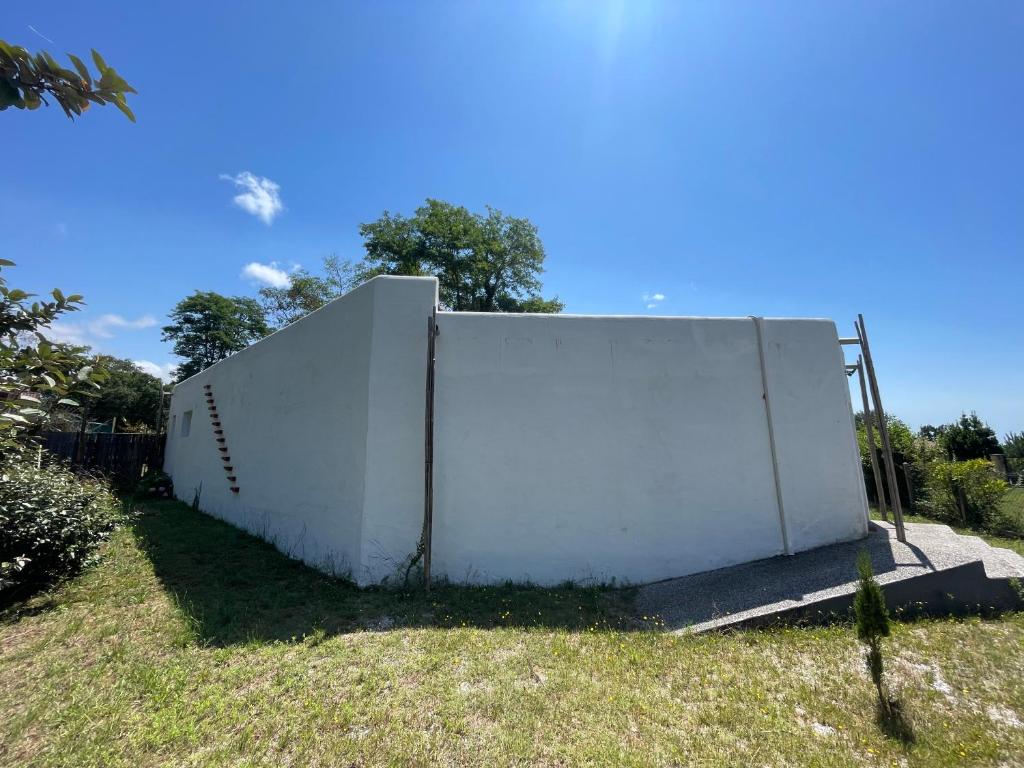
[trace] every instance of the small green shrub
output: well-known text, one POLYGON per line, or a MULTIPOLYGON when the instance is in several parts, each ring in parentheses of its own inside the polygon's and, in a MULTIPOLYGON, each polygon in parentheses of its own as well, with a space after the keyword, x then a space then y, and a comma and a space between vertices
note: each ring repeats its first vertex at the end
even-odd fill
POLYGON ((889 617, 883 592, 873 576, 872 564, 868 553, 862 550, 859 554, 857 562, 859 577, 859 585, 854 601, 854 607, 858 638, 867 646, 866 665, 877 691, 879 702, 882 707, 888 708, 890 701, 884 690, 883 670, 883 661, 881 651, 881 639, 890 635, 889 617))
POLYGON ((119 502, 105 482, 77 476, 61 464, 37 467, 33 452, 14 450, 0 462, 0 603, 12 599, 31 587, 40 586, 79 571, 93 559, 98 544, 108 537, 122 515, 119 502))
POLYGON ((981 459, 959 462, 935 462, 929 465, 927 483, 930 507, 933 514, 959 525, 977 529, 991 528, 998 517, 999 503, 1008 488, 1007 483, 997 476, 989 461, 981 459))

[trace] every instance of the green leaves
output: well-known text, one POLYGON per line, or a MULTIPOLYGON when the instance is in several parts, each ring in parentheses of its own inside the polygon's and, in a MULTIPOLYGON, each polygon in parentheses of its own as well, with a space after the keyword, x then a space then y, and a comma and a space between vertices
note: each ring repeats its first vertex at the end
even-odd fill
POLYGON ((927 466, 927 486, 930 503, 934 512, 944 519, 956 524, 976 529, 997 528, 1000 501, 1009 487, 995 472, 991 463, 984 459, 973 459, 968 461, 954 462, 937 461, 927 466))
POLYGON ((73 54, 68 53, 67 55, 75 67, 79 75, 86 84, 91 87, 92 83, 91 75, 88 69, 81 59, 73 54))
POLYGON ((177 372, 179 380, 187 378, 255 342, 270 332, 262 307, 255 299, 244 297, 229 297, 213 292, 198 292, 180 301, 170 315, 171 324, 163 327, 163 340, 174 342, 174 354, 184 359, 177 372))
POLYGON ((92 58, 97 68, 101 73, 108 69, 108 67, 106 63, 98 51, 94 49, 91 49, 92 58))
POLYGON ((357 276, 364 280, 379 274, 408 275, 437 275, 442 305, 454 311, 560 312, 563 304, 556 299, 544 300, 540 294, 545 253, 536 228, 528 219, 507 216, 489 206, 485 216, 440 200, 429 199, 409 218, 385 212, 377 221, 359 226, 367 255, 357 276))
MULTIPOLYGON (((104 375, 101 371, 88 368, 82 349, 63 344, 56 344, 46 339, 44 333, 50 325, 64 314, 76 310, 81 302, 81 295, 66 296, 57 288, 52 293, 53 301, 28 301, 33 297, 28 292, 8 287, 4 278, 0 275, 0 370, 3 374, 0 378, 0 456, 15 447, 19 436, 40 428, 50 420, 53 410, 78 406, 77 396, 93 394, 104 375)), ((0 268, 13 267, 13 262, 0 258, 0 268)))
POLYGON ((85 63, 75 55, 67 54, 76 71, 62 67, 46 50, 31 56, 25 49, 0 40, 0 111, 12 107, 32 110, 47 102, 46 97, 53 97, 69 118, 79 115, 93 103, 103 105, 111 102, 134 123, 135 117, 126 100, 126 94, 138 92, 109 65, 97 51, 92 50, 92 57, 99 73, 98 81, 94 79, 85 63))
POLYGON ((0 593, 9 588, 48 581, 74 572, 90 561, 99 543, 107 538, 122 516, 117 500, 105 484, 78 476, 60 466, 37 466, 35 453, 15 450, 0 456, 3 481, 0 485, 0 529, 4 534, 0 539, 0 593))

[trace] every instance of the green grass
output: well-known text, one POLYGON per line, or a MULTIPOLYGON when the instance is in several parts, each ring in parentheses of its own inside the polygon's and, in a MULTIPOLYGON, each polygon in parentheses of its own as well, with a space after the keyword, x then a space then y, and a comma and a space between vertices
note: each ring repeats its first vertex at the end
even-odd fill
POLYGON ((1002 517, 1004 526, 1016 531, 1020 531, 1023 538, 1024 536, 1024 488, 1019 488, 1010 488, 1001 501, 999 511, 1000 516, 1002 517))
POLYGON ((898 624, 884 646, 892 685, 914 727, 910 741, 887 737, 876 721, 873 694, 850 626, 676 637, 630 615, 629 592, 596 589, 440 588, 428 595, 355 589, 288 560, 263 543, 180 504, 158 504, 114 536, 97 568, 0 616, 0 765, 66 766, 371 765, 1012 765, 1024 750, 1024 616, 898 624))

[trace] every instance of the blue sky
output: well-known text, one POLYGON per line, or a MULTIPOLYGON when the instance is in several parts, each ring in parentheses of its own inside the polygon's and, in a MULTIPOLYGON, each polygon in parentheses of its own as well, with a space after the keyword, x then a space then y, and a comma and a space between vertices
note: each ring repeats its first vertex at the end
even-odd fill
POLYGON ((316 267, 324 255, 361 256, 357 226, 387 210, 409 212, 429 195, 480 210, 486 203, 537 224, 548 253, 545 293, 560 295, 570 312, 832 317, 847 335, 858 311, 867 318, 887 407, 914 425, 947 422, 973 408, 1001 433, 1024 428, 1024 100, 1024 4, 929 2, 741 2, 161 3, 14 4, 4 9, 3 39, 28 47, 82 54, 95 46, 138 90, 135 126, 111 108, 93 110, 72 124, 57 108, 0 115, 5 156, 0 181, 0 222, 13 285, 41 292, 56 287, 85 294, 90 306, 63 331, 104 351, 164 366, 174 361, 158 330, 173 303, 196 289, 252 296, 259 283, 242 275, 245 264, 316 267), (280 211, 263 187, 250 213, 234 202, 247 173, 275 184, 280 211))

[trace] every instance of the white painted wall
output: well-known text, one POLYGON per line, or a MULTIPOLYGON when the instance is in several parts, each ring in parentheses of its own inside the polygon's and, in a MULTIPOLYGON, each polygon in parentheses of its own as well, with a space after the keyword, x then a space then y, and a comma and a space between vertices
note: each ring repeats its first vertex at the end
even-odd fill
MULTIPOLYGON (((446 313, 439 316, 435 442, 434 570, 455 580, 557 582, 565 579, 651 581, 783 553, 754 322, 748 319, 604 317, 446 313)), ((773 399, 782 491, 794 551, 867 533, 843 364, 834 325, 829 321, 767 320, 764 324, 769 385, 773 399)))
POLYGON ((400 534, 378 516, 382 511, 397 520, 422 515, 422 487, 424 376, 426 356, 426 321, 436 300, 436 280, 429 278, 376 278, 303 319, 176 386, 170 403, 171 422, 178 427, 168 438, 165 469, 174 478, 176 496, 189 503, 201 486, 201 509, 271 541, 284 552, 329 572, 353 575, 361 584, 376 581, 388 574, 376 541, 383 539, 392 550, 411 551, 419 536, 419 523, 400 534), (203 394, 206 383, 211 384, 240 492, 231 494, 219 456, 203 394), (194 412, 189 436, 180 435, 184 412, 194 412))
MULTIPOLYGON (((458 581, 651 581, 779 554, 783 548, 755 328, 751 319, 666 318, 440 313, 436 372, 433 573, 458 581)), ((201 486, 202 509, 272 541, 283 551, 327 571, 350 574, 363 585, 393 577, 417 546, 422 526, 427 321, 437 298, 436 279, 381 277, 174 388, 166 465, 184 502, 201 486), (241 492, 232 495, 219 459, 202 392, 211 383, 241 492), (194 412, 189 436, 180 434, 186 411, 194 412)), ((764 346, 784 508, 792 550, 863 536, 866 509, 843 363, 834 325, 826 320, 766 320, 764 346)))

